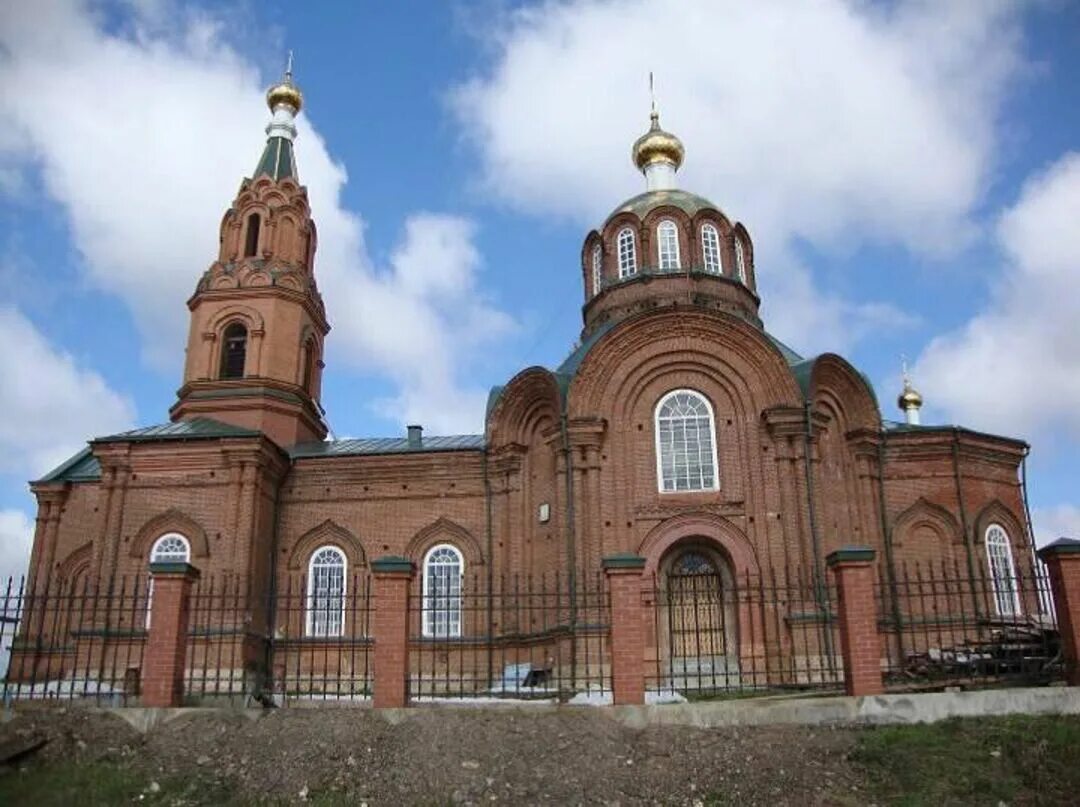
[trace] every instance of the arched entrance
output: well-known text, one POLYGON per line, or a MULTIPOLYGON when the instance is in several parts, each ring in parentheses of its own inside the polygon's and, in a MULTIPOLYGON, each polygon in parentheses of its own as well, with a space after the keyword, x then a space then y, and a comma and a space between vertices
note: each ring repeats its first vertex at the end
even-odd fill
POLYGON ((676 545, 663 558, 660 565, 659 629, 660 650, 671 688, 678 690, 706 691, 727 689, 739 685, 737 594, 730 562, 722 552, 704 540, 690 540, 676 545))

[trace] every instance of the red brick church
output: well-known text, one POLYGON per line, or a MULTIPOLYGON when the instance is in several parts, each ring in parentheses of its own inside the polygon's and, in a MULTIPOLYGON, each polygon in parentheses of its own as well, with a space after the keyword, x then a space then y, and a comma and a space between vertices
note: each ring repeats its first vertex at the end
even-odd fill
MULTIPOLYGON (((1012 579, 1031 563, 1031 539, 1020 475, 1026 443, 959 427, 919 425, 920 396, 907 383, 899 400, 905 423, 887 422, 868 379, 838 354, 803 357, 770 335, 759 314, 758 273, 750 231, 708 200, 676 185, 685 149, 652 112, 650 128, 633 144, 633 163, 645 175, 645 192, 618 204, 599 227, 585 235, 581 251, 582 327, 579 346, 556 368, 529 367, 491 391, 482 434, 433 436, 412 425, 403 436, 329 440, 319 397, 331 324, 316 280, 317 233, 292 149, 303 96, 288 74, 267 96, 272 115, 264 153, 221 219, 219 253, 194 281, 183 379, 166 423, 93 438, 79 454, 30 486, 39 502, 30 573, 34 590, 144 574, 152 561, 187 561, 207 574, 228 574, 268 597, 290 578, 303 577, 314 598, 341 597, 347 580, 385 555, 411 560, 424 594, 452 599, 464 577, 514 573, 584 579, 612 555, 639 556, 656 576, 704 570, 728 580, 776 569, 823 575, 825 555, 845 545, 872 546, 883 578, 905 561, 944 561, 992 581, 998 614, 1014 615, 1026 608, 1012 579)), ((455 636, 463 627, 453 606, 424 618, 424 635, 455 636)), ((340 612, 332 608, 310 614, 303 630, 317 637, 341 633, 340 612)))

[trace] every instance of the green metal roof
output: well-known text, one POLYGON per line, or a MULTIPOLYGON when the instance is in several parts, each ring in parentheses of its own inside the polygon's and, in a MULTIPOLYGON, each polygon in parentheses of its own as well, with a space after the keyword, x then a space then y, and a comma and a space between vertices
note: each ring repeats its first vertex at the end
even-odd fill
POLYGON ((203 417, 154 425, 112 435, 101 437, 91 441, 95 443, 122 442, 139 442, 165 440, 209 439, 228 437, 257 437, 261 435, 260 431, 240 427, 203 417))
POLYGON ((294 180, 298 179, 292 144, 289 140, 283 137, 271 137, 268 141, 255 171, 253 178, 266 174, 276 181, 288 177, 294 180))
POLYGON ((75 455, 45 475, 38 481, 43 482, 68 481, 76 482, 83 481, 96 481, 101 479, 101 469, 99 461, 93 455, 89 447, 85 447, 75 455))
POLYGON ((609 215, 609 219, 621 213, 631 212, 643 219, 648 212, 658 207, 668 205, 677 207, 691 216, 704 209, 720 210, 713 202, 695 194, 676 189, 647 191, 627 200, 620 205, 609 215))
POLYGON ((485 449, 485 437, 479 433, 447 436, 423 436, 419 445, 410 443, 407 437, 347 439, 299 444, 289 449, 290 456, 294 459, 341 456, 442 452, 455 451, 476 451, 485 449))

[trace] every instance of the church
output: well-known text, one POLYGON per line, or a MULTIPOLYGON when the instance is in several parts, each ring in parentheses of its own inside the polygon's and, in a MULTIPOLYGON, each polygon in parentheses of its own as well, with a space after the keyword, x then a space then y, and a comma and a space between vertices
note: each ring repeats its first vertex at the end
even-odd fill
MULTIPOLYGON (((710 201, 678 186, 684 144, 661 126, 657 111, 632 148, 632 164, 643 174, 644 192, 614 206, 609 216, 583 238, 580 259, 582 329, 578 345, 558 367, 528 367, 491 389, 482 434, 432 435, 413 424, 401 436, 330 440, 320 397, 331 324, 317 281, 317 232, 293 150, 301 91, 289 73, 266 94, 271 114, 264 151, 221 218, 218 253, 200 275, 194 266, 184 373, 167 421, 119 434, 93 436, 81 452, 30 486, 39 505, 29 575, 32 590, 99 586, 118 576, 145 576, 150 562, 185 561, 207 574, 239 578, 260 602, 298 578, 317 602, 332 602, 379 557, 408 559, 417 587, 446 606, 423 620, 424 636, 459 636, 462 580, 511 575, 557 575, 571 581, 597 574, 605 557, 635 556, 655 580, 704 571, 728 581, 773 572, 823 577, 825 555, 848 544, 875 548, 878 576, 887 580, 902 564, 943 562, 991 580, 997 613, 1016 616, 1026 608, 1012 581, 1032 564, 1032 537, 1023 488, 1024 441, 958 427, 920 425, 921 398, 907 380, 898 400, 903 422, 888 421, 868 379, 839 354, 804 357, 772 336, 759 314, 758 273, 751 230, 710 201)), ((340 611, 315 608, 304 623, 308 636, 340 635, 340 611)))

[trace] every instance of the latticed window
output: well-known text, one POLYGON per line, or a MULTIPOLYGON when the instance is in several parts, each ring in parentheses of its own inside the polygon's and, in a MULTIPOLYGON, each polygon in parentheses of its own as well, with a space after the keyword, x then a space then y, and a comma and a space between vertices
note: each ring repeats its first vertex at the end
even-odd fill
POLYGON ((344 632, 344 615, 346 591, 346 560, 343 552, 335 546, 324 546, 315 551, 310 559, 308 580, 306 632, 308 636, 319 637, 341 637, 344 632))
POLYGON ((705 397, 693 390, 675 390, 661 399, 656 410, 657 461, 660 491, 665 492, 718 489, 717 462, 713 414, 711 406, 705 397))
POLYGON ((619 278, 625 278, 635 274, 637 270, 636 253, 636 245, 634 233, 631 228, 625 228, 619 232, 617 239, 619 274, 619 278))
POLYGON ((985 537, 985 545, 991 580, 992 591, 998 616, 1018 616, 1021 611, 1017 582, 1010 542, 1007 532, 999 525, 993 524, 988 527, 985 537))
POLYGON ((440 638, 460 637, 462 633, 462 589, 463 559, 457 549, 449 544, 434 546, 426 555, 423 566, 423 597, 422 630, 424 636, 440 638))
POLYGON ((702 251, 705 271, 709 273, 721 274, 720 242, 718 231, 714 225, 706 223, 701 229, 702 251))
POLYGON ((238 322, 233 322, 225 330, 223 336, 220 377, 224 379, 242 378, 245 374, 247 330, 244 325, 238 322))
MULTIPOLYGON (((150 553, 150 563, 190 563, 190 545, 185 537, 177 533, 168 533, 158 538, 152 546, 150 553)), ((146 629, 150 628, 153 593, 153 581, 152 576, 147 585, 146 620, 146 629)))
POLYGON ((602 275, 602 249, 600 243, 593 246, 592 257, 592 293, 594 296, 601 291, 602 275))
POLYGON ((734 240, 735 266, 737 276, 739 280, 745 283, 746 278, 745 263, 745 250, 741 239, 737 235, 734 240))
POLYGON ((670 220, 664 220, 657 226, 658 252, 658 262, 660 271, 678 269, 680 265, 678 237, 678 231, 674 222, 670 220))

